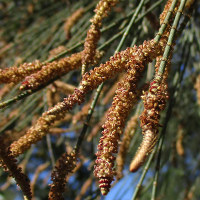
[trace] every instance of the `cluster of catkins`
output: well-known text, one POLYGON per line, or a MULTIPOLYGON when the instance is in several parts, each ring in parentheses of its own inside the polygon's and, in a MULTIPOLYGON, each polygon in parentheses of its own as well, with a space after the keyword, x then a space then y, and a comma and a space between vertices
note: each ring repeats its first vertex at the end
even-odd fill
MULTIPOLYGON (((94 174, 99 180, 99 186, 102 194, 105 195, 109 192, 110 187, 116 173, 114 168, 116 156, 118 149, 121 136, 130 111, 137 101, 141 90, 138 85, 145 69, 145 65, 157 58, 155 69, 155 77, 151 83, 148 91, 146 91, 142 97, 144 104, 144 110, 140 117, 143 136, 143 140, 141 146, 131 164, 130 170, 135 171, 140 167, 154 146, 158 138, 158 133, 160 113, 164 108, 168 98, 167 87, 167 79, 171 56, 168 58, 166 70, 162 76, 159 73, 159 68, 163 53, 166 46, 170 28, 168 24, 164 32, 160 36, 160 40, 153 39, 148 41, 144 41, 142 45, 132 47, 117 53, 113 56, 105 63, 83 74, 79 87, 74 89, 73 93, 50 109, 42 114, 35 124, 28 130, 26 134, 10 145, 10 155, 17 156, 23 153, 33 144, 40 140, 48 133, 51 126, 57 120, 63 119, 67 111, 71 110, 74 105, 83 103, 85 96, 89 91, 93 90, 105 81, 122 72, 126 72, 124 76, 118 84, 113 100, 112 105, 107 112, 105 123, 103 125, 103 132, 99 142, 95 167, 94 174)), ((37 61, 34 63, 20 65, 18 68, 14 67, 0 71, 0 82, 4 83, 11 82, 18 82, 26 78, 20 89, 26 89, 37 90, 40 86, 44 87, 50 82, 64 75, 70 71, 81 67, 81 63, 85 67, 99 59, 101 55, 96 49, 97 43, 100 37, 100 28, 103 20, 107 15, 109 11, 117 2, 117 0, 100 0, 96 7, 94 16, 91 20, 92 24, 87 34, 83 51, 50 63, 41 63, 37 61)), ((63 199, 62 194, 64 191, 65 179, 66 175, 72 171, 76 165, 77 152, 72 151, 71 154, 63 154, 59 160, 52 174, 52 181, 49 199, 63 199)), ((171 13, 171 19, 173 19, 177 11, 178 4, 173 11, 169 10, 173 0, 169 0, 166 5, 160 19, 161 28, 166 25, 164 19, 168 13, 171 13)))

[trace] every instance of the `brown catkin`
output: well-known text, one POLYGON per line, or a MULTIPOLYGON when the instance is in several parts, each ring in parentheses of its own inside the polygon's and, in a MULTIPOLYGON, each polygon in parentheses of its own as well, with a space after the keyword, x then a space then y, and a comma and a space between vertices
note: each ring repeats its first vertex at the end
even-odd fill
POLYGON ((45 85, 49 83, 49 81, 53 80, 60 77, 64 75, 70 71, 79 68, 81 64, 81 58, 82 52, 73 54, 69 57, 63 58, 58 61, 53 61, 55 62, 45 64, 40 71, 25 78, 25 80, 22 84, 20 88, 22 90, 30 89, 34 90, 43 85, 45 85))
POLYGON ((55 166, 51 176, 51 179, 53 183, 50 186, 50 190, 48 198, 48 200, 64 200, 63 196, 61 195, 63 194, 65 190, 66 178, 67 175, 73 172, 73 171, 76 166, 76 159, 77 161, 76 155, 74 151, 73 151, 69 154, 65 153, 61 156, 57 162, 56 166, 55 166))
MULTIPOLYGON (((45 64, 40 71, 31 75, 31 76, 26 77, 20 88, 22 90, 26 90, 28 89, 35 90, 42 86, 46 86, 49 82, 55 79, 57 79, 71 71, 77 69, 79 69, 81 65, 81 62, 82 52, 80 52, 78 53, 72 54, 71 56, 64 58, 60 59, 60 60, 45 64)), ((96 51, 96 54, 95 54, 93 63, 96 64, 97 61, 101 58, 102 54, 102 52, 96 51)))
POLYGON ((99 185, 102 195, 106 195, 110 189, 110 185, 113 180, 114 174, 115 176, 114 165, 115 158, 114 154, 116 154, 118 150, 118 143, 123 130, 124 125, 130 109, 133 105, 135 97, 134 91, 137 91, 136 85, 131 83, 129 79, 134 77, 134 70, 130 70, 125 79, 118 84, 118 88, 111 107, 108 112, 106 117, 106 121, 103 126, 103 130, 102 135, 103 135, 100 139, 98 146, 97 158, 95 163, 96 163, 95 167, 94 174, 99 180, 99 185))
POLYGON ((39 62, 41 61, 35 60, 37 61, 35 61, 31 63, 24 63, 22 64, 18 67, 16 66, 8 68, 2 69, 0 69, 0 84, 5 83, 17 83, 24 79, 27 76, 38 71, 42 68, 43 64, 39 62))
MULTIPOLYGON (((169 57, 167 60, 166 68, 161 81, 161 77, 159 76, 158 71, 162 57, 158 54, 155 69, 155 78, 151 83, 148 91, 144 93, 142 97, 144 104, 144 110, 140 117, 141 123, 140 125, 142 129, 143 139, 141 144, 139 148, 130 165, 130 171, 134 172, 138 170, 145 161, 149 154, 153 149, 157 141, 158 137, 158 128, 159 126, 160 112, 165 109, 166 101, 168 98, 168 94, 167 89, 168 91, 167 83, 168 73, 171 62, 172 53, 174 44, 173 43, 171 48, 169 57)), ((172 0, 168 0, 165 6, 164 10, 160 16, 160 24, 162 24, 167 14, 172 3, 172 0)), ((176 5, 166 29, 164 34, 166 38, 169 34, 170 27, 170 23, 174 20, 174 16, 177 10, 178 5, 176 5)))
POLYGON ((87 33, 87 37, 86 37, 84 45, 84 49, 82 57, 82 64, 86 66, 89 64, 93 62, 93 60, 95 53, 98 41, 100 37, 100 28, 102 24, 102 20, 107 16, 109 11, 110 11, 111 7, 115 6, 115 4, 119 1, 115 0, 100 0, 95 9, 95 14, 93 18, 91 19, 91 23, 92 23, 87 33))
POLYGON ((84 13, 84 9, 82 8, 80 8, 73 13, 72 14, 72 15, 67 18, 65 23, 64 25, 64 29, 66 36, 67 39, 70 39, 71 35, 71 29, 77 21, 81 18, 84 13))

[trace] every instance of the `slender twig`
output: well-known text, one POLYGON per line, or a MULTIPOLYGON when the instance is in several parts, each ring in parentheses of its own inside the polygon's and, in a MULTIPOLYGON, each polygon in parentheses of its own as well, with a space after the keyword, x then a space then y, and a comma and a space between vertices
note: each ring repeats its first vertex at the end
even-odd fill
POLYGON ((8 100, 1 103, 0 104, 0 109, 4 108, 22 99, 23 99, 28 96, 41 89, 41 88, 36 89, 38 90, 27 90, 23 92, 17 96, 14 97, 8 100))

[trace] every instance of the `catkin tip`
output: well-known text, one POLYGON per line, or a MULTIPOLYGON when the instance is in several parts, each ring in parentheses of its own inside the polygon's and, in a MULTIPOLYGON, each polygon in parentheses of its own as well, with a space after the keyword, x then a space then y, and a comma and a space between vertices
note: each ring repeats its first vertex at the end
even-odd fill
POLYGON ((137 164, 134 162, 133 161, 130 165, 129 170, 130 172, 134 172, 138 171, 138 170, 142 164, 142 161, 141 163, 137 163, 137 164))

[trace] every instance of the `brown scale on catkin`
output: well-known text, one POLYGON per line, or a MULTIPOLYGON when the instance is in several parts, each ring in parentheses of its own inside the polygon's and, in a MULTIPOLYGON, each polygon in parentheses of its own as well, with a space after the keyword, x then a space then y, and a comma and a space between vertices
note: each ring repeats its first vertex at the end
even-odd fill
POLYGON ((0 166, 4 168, 4 170, 10 174, 15 180, 17 184, 21 189, 23 193, 24 196, 29 200, 33 199, 32 198, 32 196, 30 186, 30 182, 27 176, 23 173, 22 172, 22 168, 18 167, 16 163, 17 161, 12 155, 9 147, 8 149, 3 142, 3 140, 1 136, 0 138, 1 143, 0 148, 0 166))
POLYGON ((137 84, 141 77, 142 73, 144 69, 144 65, 150 62, 154 59, 156 54, 159 54, 154 50, 157 48, 149 48, 151 40, 150 42, 145 42, 137 48, 137 49, 132 55, 128 63, 129 67, 125 78, 120 82, 111 106, 106 117, 106 121, 102 127, 103 127, 102 137, 101 137, 99 142, 96 163, 95 167, 94 174, 99 180, 99 185, 102 195, 106 195, 108 193, 112 183, 115 173, 114 167, 115 157, 116 152, 117 154, 120 137, 122 135, 125 124, 125 120, 126 120, 131 109, 137 100, 138 94, 137 84))
POLYGON ((132 139, 135 133, 136 129, 138 125, 138 117, 140 117, 136 114, 128 121, 127 126, 124 132, 124 136, 120 145, 119 152, 116 159, 117 167, 117 179, 121 179, 123 176, 122 172, 124 167, 126 155, 130 145, 132 139))
POLYGON ((50 186, 50 190, 48 198, 48 200, 64 200, 63 196, 61 195, 64 193, 65 189, 66 180, 66 176, 73 172, 73 171, 76 166, 77 157, 75 152, 73 151, 69 154, 65 153, 61 156, 57 162, 51 175, 51 179, 53 182, 50 186))
POLYGON ((41 61, 35 60, 37 61, 35 61, 31 63, 24 63, 17 67, 17 66, 12 67, 3 69, 0 69, 0 84, 5 83, 17 83, 24 79, 27 76, 38 71, 42 68, 43 64, 39 62, 41 61))
MULTIPOLYGON (((172 22, 174 21, 175 14, 177 13, 178 7, 180 3, 179 1, 178 1, 174 9, 171 14, 171 16, 165 30, 165 36, 167 36, 168 38, 170 31, 172 22)), ((161 26, 164 22, 165 18, 167 15, 170 9, 171 5, 173 1, 174 0, 168 0, 165 6, 163 11, 160 15, 160 24, 161 26)))
POLYGON ((150 62, 153 59, 161 54, 166 43, 166 38, 162 38, 160 42, 157 45, 154 40, 146 41, 138 47, 128 48, 126 50, 117 53, 113 56, 105 64, 101 64, 100 66, 95 68, 89 72, 85 73, 80 84, 79 88, 75 89, 74 93, 65 98, 63 102, 57 103, 54 107, 49 109, 48 111, 43 113, 41 117, 37 120, 36 124, 31 127, 27 132, 26 135, 22 136, 19 140, 11 144, 11 150, 14 156, 21 154, 26 150, 30 148, 31 144, 33 144, 41 140, 47 133, 50 127, 55 121, 60 120, 64 117, 66 112, 72 109, 74 105, 83 103, 85 95, 90 91, 96 88, 103 82, 107 80, 128 69, 130 65, 129 61, 132 59, 132 62, 142 60, 150 62))
POLYGON ((84 46, 84 50, 82 56, 82 64, 85 66, 92 63, 95 53, 98 41, 100 37, 100 30, 102 23, 103 18, 105 18, 108 14, 109 10, 110 12, 111 7, 115 6, 115 4, 119 1, 117 0, 100 0, 95 9, 95 13, 94 17, 90 20, 92 24, 91 25, 87 33, 87 36, 85 40, 84 46))
POLYGON ((64 29, 66 36, 67 39, 70 39, 71 37, 71 29, 77 21, 81 18, 84 13, 84 9, 82 8, 80 8, 73 13, 72 14, 72 15, 67 18, 66 21, 64 25, 64 29))
POLYGON ((139 148, 130 165, 130 171, 134 172, 138 170, 140 167, 145 161, 149 154, 153 149, 157 141, 159 135, 158 134, 158 129, 160 126, 159 122, 160 116, 160 112, 165 109, 167 98, 168 100, 168 91, 167 82, 169 66, 170 66, 171 55, 170 55, 168 61, 167 59, 167 63, 165 71, 163 75, 162 81, 161 82, 161 78, 158 74, 158 71, 162 58, 161 56, 157 58, 155 69, 156 72, 154 80, 150 83, 150 86, 148 91, 144 92, 144 94, 141 98, 143 99, 144 106, 144 110, 141 115, 140 117, 140 121, 141 121, 140 125, 142 129, 143 139, 141 144, 139 148))
POLYGON ((174 0, 168 0, 167 3, 166 3, 163 11, 160 15, 160 25, 163 23, 166 16, 169 11, 171 5, 173 1, 174 0))

